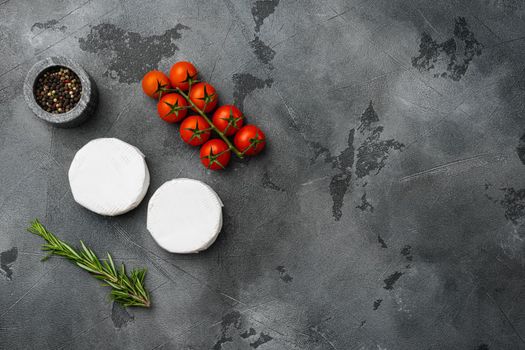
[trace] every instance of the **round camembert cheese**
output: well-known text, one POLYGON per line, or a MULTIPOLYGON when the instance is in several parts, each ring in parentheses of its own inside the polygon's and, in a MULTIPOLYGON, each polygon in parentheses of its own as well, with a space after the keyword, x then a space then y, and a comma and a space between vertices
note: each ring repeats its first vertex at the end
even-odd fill
POLYGON ((71 164, 68 175, 71 189, 75 201, 84 207, 98 214, 109 216, 119 215, 127 212, 138 206, 146 194, 150 181, 150 175, 143 154, 134 146, 115 138, 101 138, 92 140, 81 148, 76 154, 71 164))
POLYGON ((174 253, 197 253, 206 249, 215 241, 222 227, 222 202, 214 190, 203 182, 196 180, 182 178, 169 181, 160 186, 149 201, 147 219, 147 228, 156 242, 167 251, 174 253))

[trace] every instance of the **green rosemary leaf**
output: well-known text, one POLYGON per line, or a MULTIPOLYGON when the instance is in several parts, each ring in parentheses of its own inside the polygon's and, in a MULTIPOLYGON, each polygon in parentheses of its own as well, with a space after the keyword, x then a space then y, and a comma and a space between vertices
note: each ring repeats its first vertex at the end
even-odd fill
POLYGON ((108 252, 107 254, 108 260, 111 267, 111 270, 112 274, 116 276, 117 274, 113 260, 110 254, 108 252))
POLYGON ((142 296, 146 296, 146 291, 145 291, 140 283, 138 283, 134 285, 136 286, 136 287, 139 292, 142 296))
POLYGON ((133 269, 130 276, 128 278, 124 264, 121 264, 120 269, 116 269, 113 259, 109 253, 107 254, 108 260, 101 261, 93 251, 80 240, 81 250, 76 249, 65 242, 57 238, 54 234, 49 232, 36 218, 31 224, 27 231, 41 237, 47 242, 42 245, 42 250, 49 253, 41 261, 47 260, 52 255, 58 255, 66 258, 74 263, 79 267, 91 273, 95 278, 104 282, 103 284, 112 288, 110 296, 114 301, 126 306, 131 306, 150 307, 150 302, 149 294, 145 288, 144 281, 146 269, 133 269))
POLYGON ((112 295, 122 297, 127 297, 127 293, 121 291, 115 290, 113 290, 112 293, 112 295))
MULTIPOLYGON (((121 289, 122 289, 122 286, 118 284, 110 282, 110 281, 105 280, 106 283, 113 288, 115 289, 111 292, 114 293, 112 292, 116 292, 121 289)), ((126 294, 127 296, 127 293, 123 293, 126 294)))
POLYGON ((126 276, 125 274, 121 280, 122 282, 127 288, 132 289, 132 286, 129 280, 127 274, 126 276))
POLYGON ((121 265, 120 274, 121 278, 127 278, 125 267, 125 265, 123 262, 121 265))
POLYGON ((93 273, 96 274, 97 274, 97 271, 79 262, 76 263, 76 264, 83 269, 93 273))
POLYGON ((92 259, 92 258, 88 249, 85 245, 83 241, 81 239, 80 241, 81 247, 83 251, 84 252, 82 252, 85 258, 91 261, 92 259))
POLYGON ((146 270, 145 269, 141 269, 139 270, 139 274, 138 278, 139 284, 142 284, 144 280, 146 272, 146 270))
POLYGON ((112 274, 111 268, 109 264, 105 259, 102 263, 103 265, 102 269, 108 273, 108 274, 112 274))
POLYGON ((76 251, 70 246, 67 243, 63 242, 62 242, 62 246, 74 257, 78 259, 80 259, 80 257, 76 251))

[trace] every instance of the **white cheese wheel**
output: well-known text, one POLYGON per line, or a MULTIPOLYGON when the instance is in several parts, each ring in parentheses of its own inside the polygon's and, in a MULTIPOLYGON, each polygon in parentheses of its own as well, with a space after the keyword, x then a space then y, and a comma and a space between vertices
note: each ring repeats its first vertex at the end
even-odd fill
POLYGON ((203 182, 196 180, 182 178, 169 181, 158 188, 149 201, 147 219, 147 228, 156 242, 167 251, 174 253, 197 253, 206 249, 215 241, 222 227, 222 202, 214 190, 203 182))
POLYGON ((75 201, 84 207, 100 215, 113 216, 125 213, 138 206, 146 194, 150 181, 150 175, 143 154, 134 146, 115 138, 99 138, 91 141, 82 147, 76 154, 71 164, 68 175, 71 189, 75 201))

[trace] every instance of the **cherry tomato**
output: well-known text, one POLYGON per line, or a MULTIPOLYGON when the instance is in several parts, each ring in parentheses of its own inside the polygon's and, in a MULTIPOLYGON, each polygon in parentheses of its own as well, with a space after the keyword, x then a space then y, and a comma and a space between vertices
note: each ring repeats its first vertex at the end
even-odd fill
POLYGON ((181 61, 174 64, 170 69, 169 78, 171 85, 175 88, 177 87, 184 91, 188 90, 190 83, 193 84, 196 80, 198 72, 194 65, 191 62, 181 61))
POLYGON ((201 148, 200 152, 200 156, 202 164, 207 168, 213 170, 218 170, 225 169, 229 162, 231 157, 231 152, 227 144, 223 140, 219 139, 212 139, 204 144, 201 148))
POLYGON ((234 143, 235 147, 245 154, 251 156, 259 154, 264 148, 266 143, 265 139, 265 135, 257 126, 249 124, 241 128, 236 134, 234 138, 234 143))
POLYGON ((222 132, 227 136, 232 136, 242 127, 244 122, 243 118, 242 113, 238 108, 233 105, 223 105, 218 108, 214 113, 212 119, 212 123, 222 132))
POLYGON ((171 87, 170 82, 168 78, 165 74, 161 72, 156 70, 149 71, 151 72, 146 73, 142 80, 142 88, 145 94, 149 96, 154 98, 158 98, 160 90, 164 88, 168 89, 171 87))
POLYGON ((162 96, 157 105, 157 110, 160 118, 170 123, 175 123, 180 121, 186 117, 187 111, 187 103, 185 99, 180 95, 175 93, 170 93, 162 96))
POLYGON ((207 83, 201 82, 196 84, 190 89, 189 96, 190 100, 200 109, 206 113, 212 111, 215 107, 217 103, 217 96, 215 88, 211 85, 207 83))
POLYGON ((208 123, 202 116, 193 115, 188 117, 181 123, 180 128, 180 134, 182 139, 187 143, 193 146, 201 145, 207 141, 210 137, 211 131, 209 130, 210 126, 208 123))

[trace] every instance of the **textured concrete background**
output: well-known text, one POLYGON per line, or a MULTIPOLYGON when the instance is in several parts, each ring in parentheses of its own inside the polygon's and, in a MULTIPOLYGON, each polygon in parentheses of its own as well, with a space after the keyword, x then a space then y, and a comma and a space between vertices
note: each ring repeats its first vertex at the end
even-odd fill
POLYGON ((0 5, 0 348, 5 349, 412 349, 525 349, 525 135, 525 89, 523 57, 525 50, 525 2, 517 0, 440 1, 430 0, 212 1, 147 1, 131 0, 25 1, 3 0, 0 5), (157 118, 154 102, 142 94, 139 82, 145 72, 156 67, 166 71, 177 59, 193 61, 206 79, 216 86, 222 103, 236 102, 253 122, 261 126, 270 140, 265 154, 256 158, 232 164, 225 173, 211 173, 199 165, 198 151, 183 144, 175 127, 157 118), (105 218, 87 211, 73 201, 67 181, 67 170, 76 151, 90 139, 115 136, 140 148, 147 157, 152 179, 148 195, 137 209, 121 217, 105 218), (177 176, 204 180, 218 192, 225 204, 225 227, 217 242, 203 254, 186 256, 172 255, 159 249, 146 230, 146 207, 151 194, 164 182, 177 176), (22 99, 22 81, 28 68, 38 59, 53 55, 64 55, 78 61, 96 80, 101 95, 97 114, 83 126, 69 130, 54 129, 33 117, 22 99), (153 309, 123 309, 107 301, 108 290, 61 258, 41 263, 40 239, 24 232, 29 221, 38 216, 55 234, 74 243, 82 239, 100 253, 109 251, 130 266, 147 266, 153 309))

